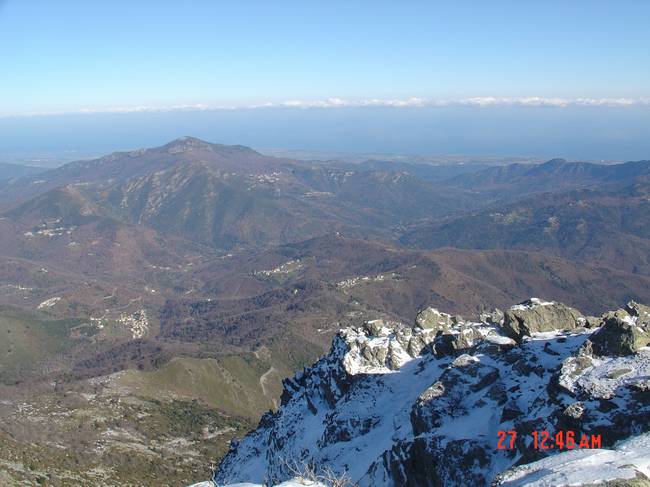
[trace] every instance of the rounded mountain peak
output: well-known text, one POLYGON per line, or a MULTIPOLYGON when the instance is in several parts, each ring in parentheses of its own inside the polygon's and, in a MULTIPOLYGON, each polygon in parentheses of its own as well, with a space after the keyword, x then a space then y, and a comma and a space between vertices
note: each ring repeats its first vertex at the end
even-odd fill
POLYGON ((255 152, 249 147, 238 145, 230 145, 214 144, 192 136, 185 136, 176 139, 163 146, 161 149, 170 153, 179 153, 195 151, 203 151, 227 153, 231 154, 235 153, 250 152, 255 152))
POLYGON ((559 167, 567 164, 567 160, 563 158, 554 158, 543 163, 543 166, 548 167, 559 167))
POLYGON ((183 152, 195 150, 212 150, 212 144, 203 140, 193 137, 189 136, 186 136, 175 139, 162 147, 169 152, 183 152))

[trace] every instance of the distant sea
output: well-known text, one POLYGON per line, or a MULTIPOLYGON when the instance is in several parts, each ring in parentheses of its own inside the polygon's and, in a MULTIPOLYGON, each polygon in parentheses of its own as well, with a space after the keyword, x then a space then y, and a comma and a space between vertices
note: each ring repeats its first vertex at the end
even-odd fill
POLYGON ((590 160, 629 160, 650 159, 650 106, 612 107, 577 106, 561 107, 502 106, 498 107, 446 106, 442 107, 404 108, 371 107, 355 108, 266 108, 227 110, 75 114, 0 118, 0 159, 9 154, 57 154, 66 159, 76 154, 85 155, 160 145, 182 135, 191 135, 213 142, 261 147, 289 148, 308 151, 475 155, 499 157, 527 156, 545 158, 559 157, 590 160))

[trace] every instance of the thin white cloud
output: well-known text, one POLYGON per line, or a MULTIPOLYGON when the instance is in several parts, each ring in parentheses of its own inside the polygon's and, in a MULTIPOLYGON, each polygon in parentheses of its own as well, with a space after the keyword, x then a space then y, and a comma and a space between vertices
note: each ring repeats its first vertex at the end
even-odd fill
POLYGON ((132 107, 115 107, 104 109, 93 109, 85 108, 78 111, 77 113, 140 113, 145 112, 168 111, 202 111, 214 109, 214 108, 204 104, 194 104, 190 105, 177 105, 165 107, 138 106, 132 107))
POLYGON ((378 98, 358 99, 346 99, 335 97, 319 100, 289 100, 281 102, 269 102, 260 104, 227 106, 219 105, 195 104, 164 106, 143 106, 121 107, 87 108, 74 111, 12 114, 0 114, 2 118, 13 117, 58 115, 71 114, 132 113, 151 113, 160 112, 250 110, 279 108, 288 109, 323 109, 377 107, 406 108, 413 107, 417 108, 430 107, 460 106, 483 107, 516 106, 545 107, 569 107, 573 106, 582 107, 592 106, 599 107, 617 107, 650 106, 650 98, 591 98, 587 97, 577 98, 545 97, 498 97, 484 96, 453 99, 442 99, 414 97, 399 99, 382 99, 378 98))
POLYGON ((646 99, 622 98, 574 98, 542 97, 476 97, 459 100, 457 102, 464 105, 481 106, 505 106, 510 105, 533 106, 547 106, 556 107, 579 106, 599 106, 622 107, 638 105, 649 105, 650 100, 646 99))

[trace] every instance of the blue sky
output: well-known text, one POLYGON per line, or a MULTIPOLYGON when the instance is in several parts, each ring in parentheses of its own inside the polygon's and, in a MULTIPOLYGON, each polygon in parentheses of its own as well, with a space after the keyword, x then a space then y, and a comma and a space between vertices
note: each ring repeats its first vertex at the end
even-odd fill
POLYGON ((217 1, 113 0, 109 2, 21 0, 7 0, 0 9, 0 57, 4 67, 0 83, 0 110, 5 114, 54 112, 146 106, 155 107, 199 104, 237 106, 292 100, 351 99, 404 99, 412 97, 452 99, 471 97, 650 97, 650 2, 644 1, 415 1, 217 1))
POLYGON ((112 0, 106 1, 0 0, 0 153, 41 149, 100 151, 144 146, 182 135, 201 135, 213 141, 286 148, 503 155, 561 155, 577 158, 650 158, 650 2, 644 0, 436 1, 333 0, 325 1, 112 0))

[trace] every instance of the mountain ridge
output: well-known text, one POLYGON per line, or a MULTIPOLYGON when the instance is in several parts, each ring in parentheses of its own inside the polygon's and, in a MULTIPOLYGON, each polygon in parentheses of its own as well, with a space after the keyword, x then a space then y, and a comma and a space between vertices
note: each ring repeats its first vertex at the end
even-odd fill
MULTIPOLYGON (((431 308, 421 311, 413 326, 379 320, 368 321, 361 327, 344 329, 334 338, 329 354, 285 382, 281 406, 277 412, 264 415, 255 431, 233 445, 215 473, 214 480, 221 485, 239 482, 275 485, 296 477, 300 472, 312 472, 312 479, 338 478, 363 487, 376 485, 435 486, 491 485, 496 475, 516 464, 526 464, 560 451, 534 449, 531 432, 574 430, 577 438, 599 436, 598 448, 650 431, 646 375, 650 369, 650 308, 632 303, 599 319, 587 317, 558 303, 532 298, 503 312, 496 310, 474 324, 431 308), (517 431, 517 439, 510 448, 497 449, 498 431, 517 431), (526 336, 513 340, 508 328, 514 323, 531 327, 526 336), (633 330, 643 336, 630 350, 617 348, 633 330)), ((642 462, 633 467, 636 474, 647 480, 642 462)), ((639 462, 644 455, 637 450, 639 462)))
POLYGON ((633 161, 615 164, 599 164, 584 162, 569 162, 563 159, 556 158, 540 164, 514 164, 503 166, 490 167, 483 170, 464 175, 457 176, 446 181, 453 185, 468 189, 479 189, 490 192, 505 192, 510 198, 524 194, 539 193, 547 191, 572 190, 593 187, 597 185, 606 185, 617 189, 632 184, 638 180, 647 182, 650 175, 650 160, 633 161))

